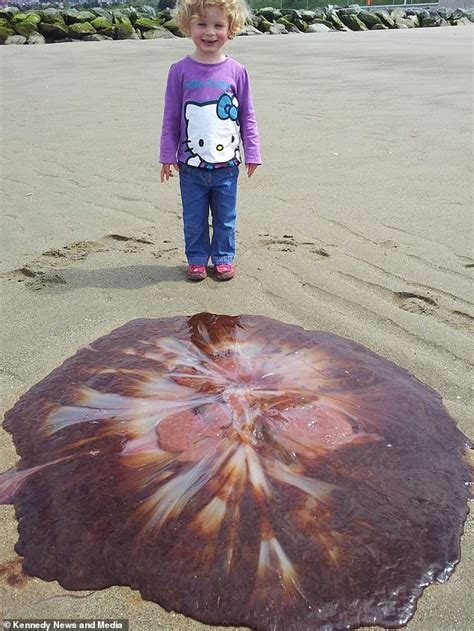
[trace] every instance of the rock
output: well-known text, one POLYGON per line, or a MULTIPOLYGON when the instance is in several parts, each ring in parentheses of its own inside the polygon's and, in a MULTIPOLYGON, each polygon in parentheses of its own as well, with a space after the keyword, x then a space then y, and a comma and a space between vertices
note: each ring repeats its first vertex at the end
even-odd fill
POLYGON ((55 40, 61 40, 67 37, 69 33, 67 25, 62 20, 58 20, 52 23, 46 22, 41 22, 38 26, 39 31, 46 37, 48 41, 55 40))
POLYGON ((316 15, 314 11, 310 10, 300 10, 300 19, 301 19, 308 24, 311 24, 316 17, 316 15))
POLYGON ((91 12, 95 14, 95 16, 104 18, 111 22, 113 21, 113 16, 111 12, 104 9, 100 7, 95 7, 91 9, 91 12))
POLYGON ((133 39, 134 30, 130 20, 128 16, 121 12, 114 12, 114 22, 116 34, 118 39, 122 40, 127 39, 133 39))
POLYGON ((82 39, 85 37, 96 33, 95 29, 90 22, 77 22, 69 25, 69 35, 73 38, 82 39))
POLYGON ((142 37, 147 40, 151 39, 168 38, 175 38, 176 36, 174 35, 164 27, 158 27, 151 30, 147 30, 142 32, 142 37))
POLYGON ((437 9, 437 12, 443 19, 448 20, 450 19, 453 13, 453 10, 451 9, 441 7, 437 9))
POLYGON ((145 17, 140 17, 135 21, 134 27, 142 32, 159 28, 163 26, 163 21, 155 18, 145 17))
POLYGON ((420 10, 417 12, 417 16, 420 22, 424 18, 429 17, 430 13, 426 10, 420 10))
POLYGON ((389 11, 382 10, 380 11, 375 11, 374 14, 378 17, 380 18, 382 24, 383 24, 389 28, 392 29, 396 28, 396 24, 391 16, 388 12, 389 11))
POLYGON ((322 23, 315 23, 308 25, 306 32, 307 33, 320 33, 329 32, 334 29, 332 29, 326 25, 322 23))
POLYGON ((62 11, 62 17, 66 24, 72 24, 79 21, 77 18, 79 12, 78 10, 74 8, 70 8, 62 11))
POLYGON ((0 17, 4 17, 10 21, 13 17, 15 15, 20 12, 19 8, 14 6, 10 6, 12 7, 5 7, 0 9, 0 17))
POLYGON ((237 34, 240 36, 248 36, 261 35, 261 31, 256 28, 255 26, 251 25, 247 25, 237 34))
MULTIPOLYGON (((42 20, 42 18, 40 14, 34 11, 28 11, 25 15, 25 19, 28 21, 33 24, 39 24, 42 20)), ((16 14, 12 19, 11 23, 13 24, 18 20, 17 16, 21 14, 16 14)))
POLYGON ((327 17, 328 21, 329 21, 334 25, 336 29, 342 31, 346 31, 348 30, 344 23, 343 23, 335 10, 333 9, 328 12, 327 17))
POLYGON ((454 20, 458 20, 464 17, 468 17, 467 16, 464 10, 459 8, 458 8, 456 9, 455 9, 452 15, 452 19, 454 20))
POLYGON ((288 20, 286 16, 283 16, 277 20, 277 23, 283 25, 289 34, 290 33, 298 33, 302 32, 298 29, 298 27, 288 20))
POLYGON ((288 30, 286 29, 284 25, 275 22, 275 23, 271 24, 268 32, 271 34, 288 34, 288 30))
POLYGON ((83 39, 84 42, 104 42, 108 41, 111 42, 113 38, 105 36, 100 33, 94 33, 91 35, 86 35, 83 39))
POLYGON ((366 25, 359 19, 355 13, 350 14, 344 14, 340 15, 341 21, 349 28, 354 31, 367 31, 368 29, 366 25))
POLYGON ((256 15, 262 17, 270 22, 275 22, 278 18, 282 17, 282 12, 279 10, 272 7, 264 7, 256 11, 256 15))
POLYGON ((38 30, 38 25, 41 21, 41 17, 37 14, 33 13, 22 14, 24 13, 17 13, 11 21, 11 25, 17 34, 21 35, 27 38, 38 30))
POLYGON ((15 35, 15 31, 14 30, 4 26, 0 26, 0 44, 5 44, 6 40, 11 37, 15 35))
POLYGON ((272 22, 270 22, 266 19, 260 16, 256 16, 259 17, 258 29, 263 32, 269 32, 272 22))
POLYGON ((177 25, 175 20, 173 19, 167 21, 162 25, 174 35, 178 37, 185 37, 184 33, 182 33, 182 32, 177 25))
POLYGON ((290 21, 293 21, 293 18, 297 18, 301 19, 301 10, 293 9, 282 9, 281 12, 282 16, 286 16, 290 21))
POLYGON ((374 13, 364 10, 360 10, 357 16, 370 30, 376 25, 382 23, 380 18, 374 13))
MULTIPOLYGON (((174 16, 174 12, 172 12, 170 8, 166 8, 162 9, 160 7, 160 10, 157 15, 157 17, 164 20, 165 22, 171 20, 174 16)), ((170 0, 174 7, 175 0, 170 0)))
POLYGON ((7 45, 21 45, 25 44, 27 40, 26 37, 24 37, 20 35, 11 35, 5 40, 4 44, 7 45))
POLYGON ((334 26, 332 23, 325 19, 322 19, 316 18, 313 22, 314 25, 321 24, 327 26, 330 30, 334 30, 334 26))
POLYGON ((77 22, 81 22, 83 23, 88 22, 90 23, 96 16, 93 12, 84 10, 79 10, 77 13, 76 20, 77 22))
POLYGON ((395 17, 398 16, 405 19, 406 17, 406 12, 404 9, 400 8, 396 8, 391 11, 391 16, 395 21, 395 17))
POLYGON ((94 28, 98 31, 114 31, 112 21, 102 16, 97 16, 91 23, 94 28))
POLYGON ((27 43, 29 45, 37 45, 46 44, 46 40, 42 34, 37 32, 36 32, 29 37, 28 36, 27 43))
POLYGON ((427 17, 423 17, 421 21, 421 26, 424 27, 439 27, 441 24, 441 18, 439 15, 433 14, 427 17))
POLYGON ((472 24, 470 20, 466 17, 462 17, 451 21, 452 24, 458 26, 467 25, 465 26, 470 25, 472 24))
POLYGON ((400 29, 401 28, 414 28, 414 25, 412 21, 398 14, 397 13, 394 17, 394 21, 396 26, 396 28, 400 29))
POLYGON ((412 22, 414 27, 420 27, 420 23, 417 15, 416 14, 412 15, 410 14, 409 16, 407 13, 407 17, 406 19, 412 22))
POLYGON ((339 10, 340 15, 342 11, 345 15, 356 15, 356 17, 361 10, 361 7, 357 4, 353 4, 348 6, 344 9, 339 10))
POLYGON ((387 26, 381 23, 378 23, 371 27, 370 30, 387 30, 388 28, 387 26))
POLYGON ((33 24, 25 19, 24 21, 18 23, 14 25, 14 29, 16 33, 23 36, 27 38, 31 35, 38 32, 36 24, 33 24))
POLYGON ((51 7, 46 9, 42 12, 42 22, 52 23, 58 20, 63 21, 63 19, 59 10, 51 7))
POLYGON ((313 12, 315 16, 313 22, 314 24, 316 19, 322 20, 326 20, 326 14, 324 10, 320 8, 315 8, 314 7, 313 12))
POLYGON ((296 17, 290 20, 301 32, 306 32, 306 31, 308 24, 301 18, 296 17))
POLYGON ((156 16, 156 12, 155 8, 149 5, 145 5, 141 7, 141 11, 150 17, 155 18, 156 16))

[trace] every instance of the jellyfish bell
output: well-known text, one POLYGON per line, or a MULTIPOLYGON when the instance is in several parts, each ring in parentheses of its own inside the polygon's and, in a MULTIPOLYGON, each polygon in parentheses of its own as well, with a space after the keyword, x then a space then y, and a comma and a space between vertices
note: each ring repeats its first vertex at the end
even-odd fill
POLYGON ((20 459, 17 468, 0 475, 0 501, 14 503, 19 526, 17 549, 27 573, 75 590, 130 584, 145 598, 209 624, 245 625, 257 630, 291 631, 350 628, 365 624, 401 626, 413 615, 418 597, 429 582, 447 579, 459 558, 459 542, 467 509, 469 468, 464 459, 468 442, 443 407, 439 395, 404 370, 352 341, 324 332, 310 331, 263 317, 201 314, 187 317, 132 321, 84 348, 24 395, 6 416, 4 428, 12 434, 20 459))

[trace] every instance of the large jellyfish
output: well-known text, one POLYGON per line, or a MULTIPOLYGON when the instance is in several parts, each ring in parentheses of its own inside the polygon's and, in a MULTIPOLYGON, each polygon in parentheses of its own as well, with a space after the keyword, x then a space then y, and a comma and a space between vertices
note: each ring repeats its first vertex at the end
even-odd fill
POLYGON ((259 316, 204 315, 133 321, 84 348, 24 395, 6 417, 4 428, 11 433, 21 459, 17 468, 0 475, 0 500, 15 504, 19 535, 16 548, 27 574, 58 582, 68 590, 96 589, 127 584, 163 607, 211 624, 244 625, 263 631, 341 630, 367 624, 402 626, 412 615, 424 586, 448 578, 459 558, 460 537, 467 510, 469 470, 464 458, 468 442, 445 410, 438 394, 404 370, 358 344, 329 333, 311 331, 259 316))

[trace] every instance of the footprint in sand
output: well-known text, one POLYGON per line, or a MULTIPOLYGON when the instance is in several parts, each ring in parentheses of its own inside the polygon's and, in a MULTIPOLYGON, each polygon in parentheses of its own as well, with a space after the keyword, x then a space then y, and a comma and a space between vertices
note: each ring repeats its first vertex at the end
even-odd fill
POLYGON ((263 234, 258 236, 265 237, 259 241, 259 245, 263 246, 267 250, 283 252, 293 252, 301 248, 305 249, 318 258, 326 258, 330 256, 328 252, 323 248, 319 248, 315 242, 311 241, 298 242, 291 234, 285 234, 280 237, 267 234, 263 234))
POLYGON ((90 254, 115 250, 126 253, 138 253, 155 244, 151 238, 135 237, 117 234, 110 234, 97 241, 80 241, 67 244, 63 247, 46 251, 27 263, 21 268, 0 274, 0 278, 15 282, 23 283, 28 289, 36 291, 48 286, 66 284, 66 280, 60 275, 59 271, 87 258, 90 254))
POLYGON ((394 297, 396 304, 402 309, 411 313, 426 314, 433 313, 438 308, 438 304, 434 299, 414 293, 408 292, 395 292, 394 297))

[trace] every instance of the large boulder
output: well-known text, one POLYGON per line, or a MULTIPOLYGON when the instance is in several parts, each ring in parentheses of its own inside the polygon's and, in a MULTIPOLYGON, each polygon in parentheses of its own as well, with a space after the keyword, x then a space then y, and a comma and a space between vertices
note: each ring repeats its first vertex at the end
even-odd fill
MULTIPOLYGON (((157 18, 153 18, 142 16, 137 19, 134 25, 135 29, 139 29, 142 33, 145 31, 152 30, 160 28, 164 24, 163 20, 157 18)), ((168 29, 163 29, 166 30, 168 29)))
POLYGON ((369 29, 372 29, 374 26, 382 23, 381 20, 375 13, 363 10, 360 10, 357 15, 358 19, 362 21, 369 29))
POLYGON ((256 11, 256 15, 264 18, 270 22, 275 22, 278 18, 282 17, 282 12, 279 10, 272 7, 264 7, 256 11))
POLYGON ((185 37, 184 33, 181 31, 176 22, 175 19, 172 19, 167 21, 162 25, 174 35, 178 37, 185 37))
POLYGON ((121 40, 128 39, 134 39, 134 34, 135 32, 132 24, 128 16, 121 12, 116 11, 118 12, 114 12, 114 22, 117 38, 121 40))
POLYGON ((11 35, 5 40, 4 44, 7 45, 22 45, 26 43, 27 39, 26 37, 19 35, 11 35))
POLYGON ((15 35, 15 31, 12 29, 8 27, 1 25, 0 26, 0 44, 4 44, 8 38, 15 35))
POLYGON ((62 19, 58 19, 53 22, 41 22, 38 26, 38 30, 45 36, 48 41, 55 40, 61 40, 68 37, 69 32, 68 27, 62 19))
POLYGON ((340 17, 342 22, 350 29, 354 31, 367 31, 368 27, 359 19, 356 13, 349 14, 341 14, 340 17))
POLYGON ((316 15, 314 11, 310 10, 300 10, 300 18, 305 22, 310 25, 316 17, 316 15))
POLYGON ((387 10, 381 10, 379 11, 375 11, 374 14, 375 15, 380 18, 381 23, 391 29, 395 29, 396 25, 393 19, 387 10))
POLYGON ((307 28, 306 33, 320 33, 329 32, 334 29, 332 29, 326 25, 321 22, 322 23, 314 23, 310 24, 307 28))
POLYGON ((240 36, 248 36, 261 35, 261 31, 254 26, 252 25, 247 25, 237 34, 240 36))
POLYGON ((36 32, 34 33, 28 37, 27 42, 28 45, 39 45, 46 44, 46 40, 44 36, 40 33, 36 32))
POLYGON ((41 17, 38 14, 32 13, 25 14, 21 13, 17 13, 11 21, 11 25, 17 34, 21 35, 27 38, 34 33, 38 32, 38 26, 41 21, 41 17))
POLYGON ((0 17, 4 17, 9 20, 10 20, 14 17, 13 16, 20 12, 20 8, 13 6, 9 7, 0 8, 0 17))
POLYGON ((70 37, 78 39, 83 39, 87 36, 97 33, 95 29, 90 22, 77 22, 69 25, 69 33, 70 37))
POLYGON ((439 15, 435 14, 431 14, 426 17, 421 18, 421 26, 424 27, 437 27, 441 26, 442 19, 439 15))
POLYGON ((113 17, 111 11, 106 11, 108 10, 101 8, 103 7, 95 7, 91 9, 91 11, 95 16, 104 18, 110 21, 111 22, 113 21, 113 17))
POLYGON ((59 10, 55 8, 51 7, 44 10, 43 9, 42 16, 42 22, 52 23, 58 20, 63 21, 64 21, 59 10))
POLYGON ((313 11, 315 17, 312 23, 316 23, 315 22, 314 20, 318 19, 321 20, 325 20, 326 18, 326 13, 323 9, 319 8, 314 8, 313 11))
POLYGON ((272 22, 269 22, 268 20, 261 16, 256 16, 256 17, 258 21, 257 27, 261 32, 265 33, 269 32, 272 22))
POLYGON ((294 24, 288 20, 287 16, 283 16, 277 20, 277 23, 283 25, 288 33, 301 33, 300 29, 294 24))
POLYGON ((327 27, 331 30, 334 30, 334 25, 329 21, 325 19, 315 18, 312 24, 315 25, 319 25, 319 24, 323 25, 327 27))
POLYGON ((270 27, 268 32, 271 34, 288 34, 288 30, 286 29, 284 25, 274 22, 276 23, 272 23, 270 27))
POLYGON ((93 33, 95 34, 86 35, 83 39, 83 41, 91 42, 108 41, 112 41, 112 38, 99 33, 93 33))
POLYGON ((156 12, 155 8, 149 5, 145 5, 139 8, 144 13, 150 17, 155 18, 156 16, 156 12))
POLYGON ((467 17, 463 17, 453 20, 452 18, 451 23, 452 24, 457 26, 464 25, 470 25, 472 24, 471 20, 467 17))
POLYGON ((115 32, 115 28, 111 20, 107 19, 107 17, 99 16, 94 19, 91 23, 95 30, 100 32, 105 31, 113 33, 115 32))
POLYGON ((348 30, 344 23, 341 20, 341 19, 336 11, 337 10, 331 9, 333 10, 328 11, 327 16, 328 21, 329 21, 333 24, 336 29, 342 31, 346 31, 348 30))
POLYGON ((152 39, 171 38, 176 37, 169 31, 165 28, 160 26, 150 30, 143 31, 142 34, 143 39, 152 39))

